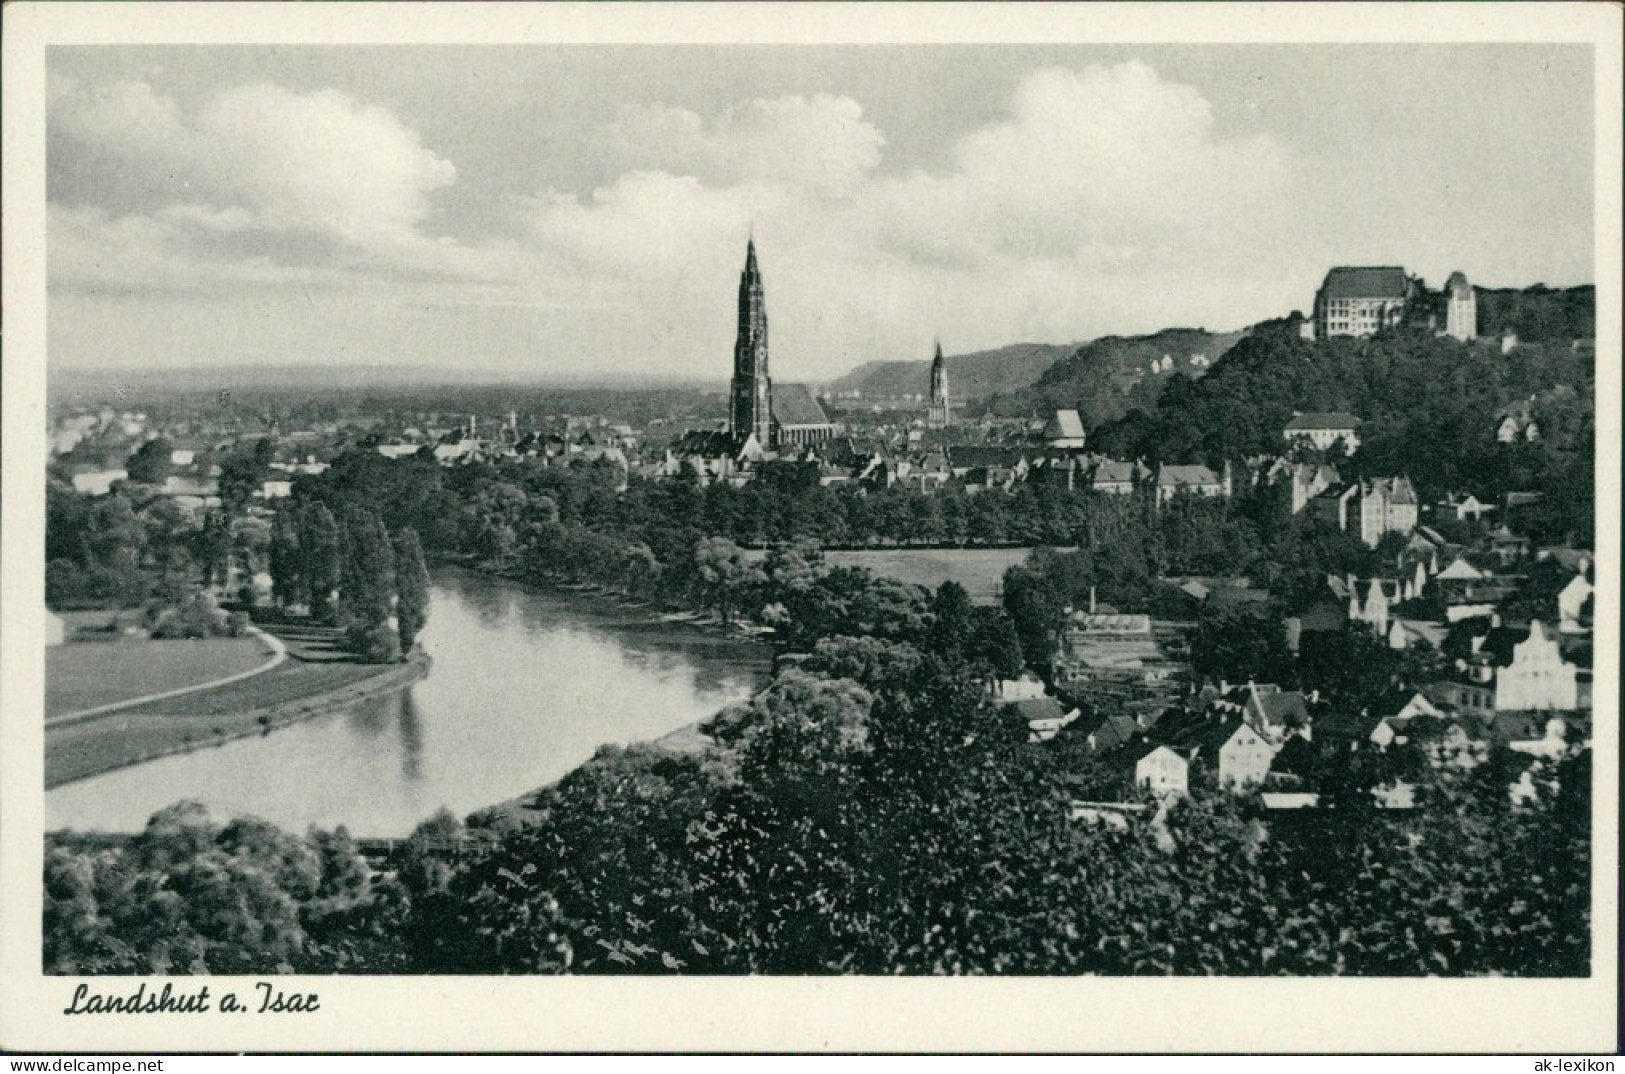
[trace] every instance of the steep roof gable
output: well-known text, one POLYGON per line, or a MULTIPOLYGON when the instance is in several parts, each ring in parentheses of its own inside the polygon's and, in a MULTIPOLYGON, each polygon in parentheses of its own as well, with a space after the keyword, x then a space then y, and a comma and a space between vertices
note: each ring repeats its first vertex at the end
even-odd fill
POLYGON ((829 425, 829 419, 809 388, 805 384, 793 383, 782 383, 773 385, 771 400, 772 417, 782 426, 829 425))

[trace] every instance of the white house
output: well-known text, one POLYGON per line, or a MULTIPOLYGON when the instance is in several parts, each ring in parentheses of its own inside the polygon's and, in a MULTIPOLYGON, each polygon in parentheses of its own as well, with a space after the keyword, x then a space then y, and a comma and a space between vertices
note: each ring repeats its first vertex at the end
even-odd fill
POLYGON ((1531 622, 1528 637, 1514 647, 1511 663, 1497 670, 1495 686, 1495 707, 1497 711, 1536 709, 1574 709, 1578 706, 1577 668, 1563 660, 1556 635, 1538 619, 1531 622))
POLYGON ((1189 794, 1189 758, 1167 745, 1158 745, 1147 752, 1136 762, 1134 779, 1137 785, 1144 787, 1158 797, 1189 794))
POLYGON ((1262 784, 1270 769, 1277 747, 1244 720, 1230 734, 1218 751, 1218 780, 1221 787, 1241 789, 1262 784))
POLYGON ((1205 465, 1180 465, 1168 464, 1158 468, 1156 476, 1158 503, 1163 503, 1179 494, 1184 493, 1207 497, 1222 497, 1229 494, 1224 480, 1205 465))
POLYGON ((1005 701, 1028 700, 1046 696, 1046 688, 1042 680, 1029 671, 1024 671, 1017 679, 998 679, 994 689, 998 698, 1005 701))
POLYGON ((1283 438, 1289 445, 1301 441, 1306 441, 1323 452, 1341 440, 1345 454, 1351 454, 1360 446, 1356 431, 1361 421, 1357 417, 1343 412, 1313 412, 1297 414, 1283 429, 1283 438))

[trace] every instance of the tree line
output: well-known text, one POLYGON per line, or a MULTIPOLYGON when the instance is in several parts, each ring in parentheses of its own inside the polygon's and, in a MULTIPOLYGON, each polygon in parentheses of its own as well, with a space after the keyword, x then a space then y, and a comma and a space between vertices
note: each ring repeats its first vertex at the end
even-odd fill
POLYGON ((1330 809, 1273 817, 1256 800, 1200 789, 1157 819, 1097 827, 1078 817, 1072 802, 1079 779, 1113 780, 1108 761, 1026 741, 1026 728, 992 707, 971 663, 929 626, 909 639, 830 634, 750 701, 722 711, 705 726, 710 745, 681 753, 652 746, 608 747, 532 801, 529 818, 434 818, 415 834, 393 875, 370 874, 343 832, 289 836, 252 820, 219 826, 184 804, 155 817, 144 834, 120 849, 62 838, 46 858, 45 961, 48 972, 237 972, 943 974, 1583 975, 1590 971, 1588 754, 1560 763, 1532 804, 1514 807, 1498 779, 1452 769, 1419 770, 1420 809, 1381 811, 1357 787, 1330 809), (451 841, 467 849, 455 858, 433 850, 451 841))
POLYGON ((304 605, 315 620, 343 627, 348 646, 364 662, 388 663, 411 651, 429 612, 429 574, 416 532, 406 527, 390 536, 376 512, 352 504, 346 508, 341 523, 326 505, 313 499, 284 507, 274 519, 269 550, 269 565, 274 600, 282 607, 304 605))
POLYGON ((1257 327, 1198 380, 1177 372, 1163 388, 1152 410, 1137 409, 1092 431, 1090 447, 1116 458, 1222 465, 1224 461, 1282 454, 1284 426, 1300 411, 1344 411, 1362 419, 1359 452, 1339 465, 1345 478, 1408 475, 1427 503, 1450 494, 1471 492, 1490 502, 1511 491, 1544 490, 1547 497, 1528 519, 1530 531, 1546 541, 1591 544, 1594 509, 1594 351, 1553 344, 1517 349, 1504 356, 1495 345, 1463 343, 1419 330, 1396 330, 1361 339, 1302 340, 1285 321, 1257 327), (1531 399, 1542 435, 1534 442, 1508 445, 1497 442, 1498 415, 1505 407, 1531 399))

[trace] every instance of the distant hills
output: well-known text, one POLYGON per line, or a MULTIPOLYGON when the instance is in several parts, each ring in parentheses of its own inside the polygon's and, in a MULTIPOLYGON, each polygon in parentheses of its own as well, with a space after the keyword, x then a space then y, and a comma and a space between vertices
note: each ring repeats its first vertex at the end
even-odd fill
MULTIPOLYGON (((1078 344, 1019 343, 991 350, 946 356, 951 396, 955 403, 1031 386, 1049 367, 1076 351, 1078 344)), ((864 398, 885 399, 926 393, 931 360, 870 361, 827 385, 829 392, 860 391, 864 398)))
POLYGON ((543 370, 523 371, 472 369, 460 366, 400 365, 372 365, 335 363, 312 365, 278 364, 214 365, 156 368, 130 367, 49 367, 47 397, 56 402, 146 403, 154 399, 214 395, 227 390, 235 395, 279 395, 291 392, 327 393, 338 392, 382 393, 438 387, 473 388, 491 386, 545 389, 618 390, 630 391, 722 389, 725 380, 666 377, 559 376, 543 370))

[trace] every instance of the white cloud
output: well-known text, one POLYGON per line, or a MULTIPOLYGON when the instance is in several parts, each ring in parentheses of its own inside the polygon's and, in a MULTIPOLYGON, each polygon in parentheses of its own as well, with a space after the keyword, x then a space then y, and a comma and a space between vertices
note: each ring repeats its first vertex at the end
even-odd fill
POLYGON ((933 241, 1018 255, 1091 255, 1101 251, 1141 255, 1207 241, 1216 231, 1241 233, 1269 215, 1287 180, 1284 149, 1266 138, 1229 142, 1216 138, 1210 105, 1193 88, 1166 82, 1142 63, 1078 70, 1046 69, 1031 74, 1018 89, 1008 120, 968 134, 955 148, 953 169, 942 174, 918 174, 878 186, 874 225, 905 249, 933 241))
POLYGON ((638 281, 652 318, 671 319, 660 303, 700 303, 713 314, 704 339, 692 341, 693 372, 718 371, 745 228, 754 222, 767 279, 776 353, 788 355, 785 375, 820 376, 866 358, 911 354, 939 333, 966 347, 1033 339, 1081 339, 1111 322, 1157 328, 1164 317, 1229 325, 1231 308, 1192 276, 1206 271, 1244 302, 1264 286, 1250 278, 1245 252, 1270 231, 1292 166, 1284 147, 1264 138, 1228 142, 1217 133, 1210 105, 1193 88, 1164 81, 1149 66, 1037 70, 1020 85, 1005 119, 963 135, 943 170, 895 176, 875 175, 882 139, 851 101, 788 98, 737 105, 711 123, 688 111, 660 106, 625 110, 609 132, 625 151, 666 169, 634 171, 584 199, 552 192, 534 202, 533 236, 543 250, 581 260, 586 269, 638 281), (817 182, 806 181, 816 161, 834 162, 817 182))
MULTIPOLYGON (((75 217, 79 229, 102 225, 104 242, 134 241, 134 220, 147 218, 140 242, 116 258, 144 250, 155 257, 182 256, 192 232, 310 236, 304 244, 328 263, 373 263, 407 271, 467 271, 475 267, 424 232, 432 216, 431 195, 455 182, 455 166, 423 146, 418 135, 389 112, 329 89, 305 95, 267 84, 231 88, 206 98, 191 116, 147 83, 128 81, 90 89, 61 78, 52 85, 52 127, 71 144, 72 182, 83 208, 95 207, 100 194, 108 212, 75 217)), ((67 266, 70 258, 52 256, 53 265, 67 266)))
POLYGON ((231 89, 210 101, 199 116, 193 146, 198 170, 210 178, 214 187, 253 211, 263 227, 300 228, 332 234, 361 246, 406 242, 417 238, 416 228, 430 215, 429 195, 455 181, 455 166, 423 147, 418 135, 384 109, 362 104, 332 89, 304 96, 268 84, 231 89))
POLYGON ((625 106, 607 134, 614 155, 630 166, 688 175, 721 185, 767 182, 835 196, 854 189, 880 162, 884 138, 880 131, 864 119, 861 105, 847 97, 786 95, 778 98, 753 100, 730 108, 709 125, 693 111, 661 104, 625 106))
POLYGON ((1230 326, 1253 299, 1279 291, 1247 253, 1277 240, 1276 210, 1295 168, 1285 148, 1267 139, 1227 140, 1217 128, 1209 104, 1195 91, 1135 64, 1034 72, 1020 84, 1003 119, 961 135, 938 170, 889 175, 881 168, 885 138, 850 98, 789 96, 741 102, 711 118, 665 104, 628 107, 595 136, 626 169, 588 194, 551 189, 505 202, 517 206, 511 237, 473 241, 436 233, 435 199, 454 185, 458 170, 393 113, 330 89, 303 94, 263 83, 216 92, 189 109, 138 81, 98 89, 54 82, 51 123, 74 147, 76 203, 53 205, 49 240, 52 286, 212 292, 274 287, 372 288, 431 316, 434 308, 546 310, 544 335, 486 333, 491 362, 533 360, 538 346, 589 369, 609 360, 656 364, 663 372, 726 376, 734 290, 747 228, 755 227, 767 280, 777 376, 818 380, 866 359, 924 354, 939 333, 952 350, 1161 327, 1171 321, 1230 326))

